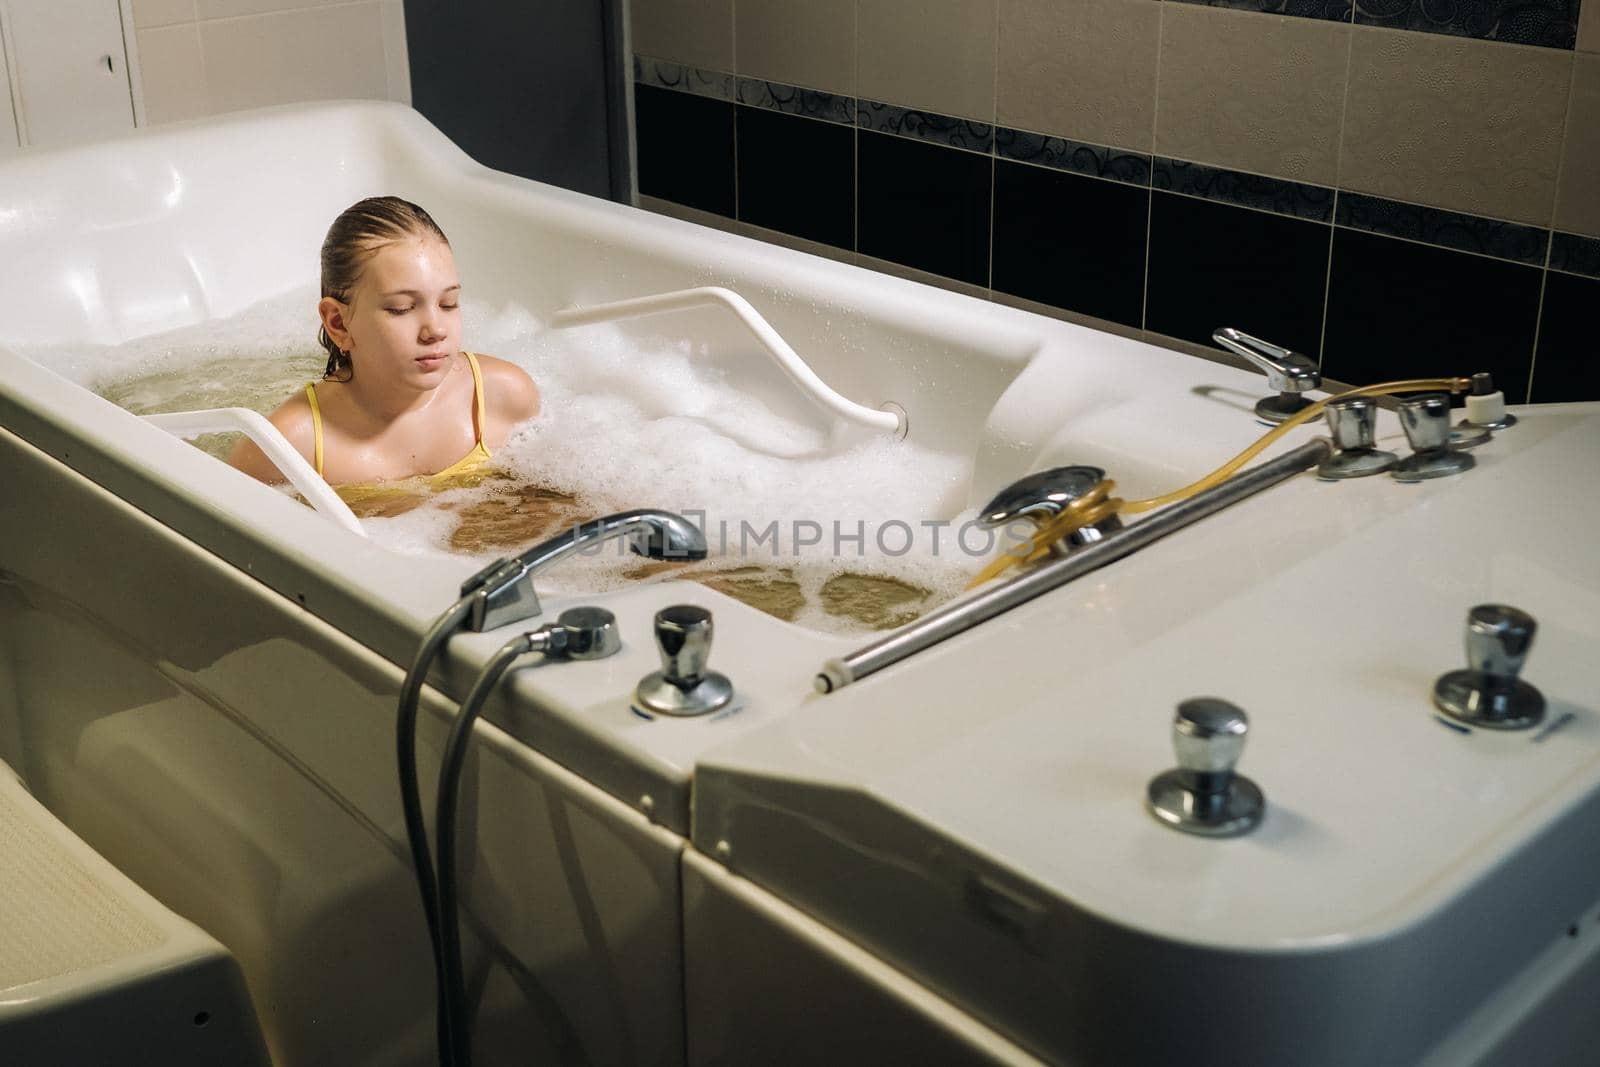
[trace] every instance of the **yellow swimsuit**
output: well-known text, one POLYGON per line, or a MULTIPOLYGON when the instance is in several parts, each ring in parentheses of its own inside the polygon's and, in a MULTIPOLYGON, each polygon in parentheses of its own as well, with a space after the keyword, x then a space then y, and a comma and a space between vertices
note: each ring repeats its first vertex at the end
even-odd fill
MULTIPOLYGON (((351 483, 334 486, 335 492, 349 504, 377 504, 376 513, 394 510, 380 505, 396 503, 401 499, 415 500, 419 489, 437 490, 472 481, 464 476, 481 474, 492 456, 482 439, 486 422, 486 409, 481 370, 475 354, 463 350, 474 379, 474 416, 475 445, 464 457, 438 472, 400 480, 351 483)), ((321 414, 314 383, 308 383, 305 389, 312 416, 314 435, 314 467, 319 476, 323 475, 324 457, 324 441, 321 414)))

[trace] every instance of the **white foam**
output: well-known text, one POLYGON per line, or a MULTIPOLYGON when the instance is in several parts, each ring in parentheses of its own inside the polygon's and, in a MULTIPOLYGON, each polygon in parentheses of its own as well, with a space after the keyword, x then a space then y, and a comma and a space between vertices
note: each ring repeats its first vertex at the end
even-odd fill
MULTIPOLYGON (((466 347, 515 361, 527 369, 541 389, 542 413, 514 433, 494 458, 519 481, 535 482, 575 494, 602 512, 650 506, 702 517, 712 547, 741 562, 792 567, 812 606, 800 622, 839 628, 814 607, 821 582, 844 570, 895 577, 933 590, 941 599, 958 591, 982 560, 956 544, 954 526, 936 531, 926 523, 964 521, 970 514, 955 514, 971 471, 970 459, 847 426, 808 404, 774 412, 690 340, 643 342, 614 325, 548 332, 529 309, 465 301, 462 307, 466 347)), ((309 288, 257 304, 236 316, 108 347, 75 346, 25 351, 28 356, 140 412, 238 403, 268 411, 320 370, 314 288, 309 288), (204 368, 206 380, 184 379, 184 368, 204 368)), ((401 553, 446 554, 459 507, 495 493, 493 484, 440 494, 426 506, 397 517, 365 520, 373 540, 401 553)), ((607 554, 568 560, 551 573, 551 588, 599 589, 621 582, 618 572, 638 562, 607 554)), ((983 536, 969 536, 969 547, 983 548, 983 536)))

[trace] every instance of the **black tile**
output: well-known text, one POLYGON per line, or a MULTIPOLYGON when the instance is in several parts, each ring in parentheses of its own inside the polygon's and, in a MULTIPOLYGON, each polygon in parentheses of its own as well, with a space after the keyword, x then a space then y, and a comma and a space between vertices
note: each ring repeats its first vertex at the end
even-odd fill
POLYGON ((1557 231, 1553 233, 1549 266, 1553 269, 1600 278, 1600 239, 1557 231))
POLYGON ((740 77, 737 82, 737 98, 739 103, 770 110, 853 126, 855 122, 856 100, 852 97, 832 94, 776 82, 740 77))
POLYGON ((634 89, 638 180, 640 193, 733 218, 734 214, 734 104, 671 90, 638 85, 634 89))
POLYGON ((1532 399, 1536 402, 1600 401, 1600 280, 1549 272, 1546 279, 1537 352, 1533 368, 1532 399))
POLYGON ((1566 49, 1574 48, 1580 0, 1464 0, 1443 4, 1422 0, 1358 0, 1353 21, 1359 24, 1566 49))
POLYGON ((1072 172, 1145 186, 1150 184, 1151 160, 1150 155, 1003 127, 995 130, 995 153, 1001 157, 1072 172))
POLYGON ((1336 224, 1363 230, 1540 266, 1545 262, 1550 232, 1544 229, 1349 192, 1340 191, 1336 224))
POLYGON ((978 285, 988 285, 992 157, 862 130, 858 132, 858 250, 865 254, 978 285))
POLYGON ((1161 192, 1153 192, 1145 328, 1155 332, 1208 345, 1214 330, 1228 325, 1315 358, 1319 352, 1330 226, 1161 192))
POLYGON ((752 107, 739 107, 737 119, 738 207, 740 220, 808 239, 847 249, 854 247, 854 128, 752 107))
POLYGON ((1152 176, 1153 188, 1315 221, 1331 222, 1333 218, 1334 191, 1330 188, 1267 177, 1246 172, 1222 169, 1164 157, 1154 157, 1152 176))
POLYGON ((995 176, 993 288, 1013 295, 1136 327, 1141 326, 1149 191, 1142 188, 1000 160, 996 163, 995 176))
POLYGON ((1212 6, 1298 17, 1335 21, 1349 21, 1351 16, 1351 0, 1183 0, 1212 6))
POLYGON ((856 108, 856 122, 861 128, 986 153, 990 152, 994 143, 994 127, 978 121, 911 109, 869 100, 858 100, 856 108))
POLYGON ((1534 267, 1338 228, 1334 240, 1323 373, 1339 381, 1359 385, 1406 378, 1491 372, 1511 403, 1525 402, 1542 273, 1534 267))

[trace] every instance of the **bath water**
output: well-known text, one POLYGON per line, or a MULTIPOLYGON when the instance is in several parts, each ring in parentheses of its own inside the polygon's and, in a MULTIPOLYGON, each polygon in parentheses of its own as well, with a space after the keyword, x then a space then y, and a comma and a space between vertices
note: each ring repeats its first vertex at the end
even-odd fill
MULTIPOLYGON (((427 495, 398 482, 395 494, 355 504, 372 540, 402 554, 447 554, 482 563, 509 554, 587 519, 636 506, 684 512, 705 529, 713 556, 703 563, 656 563, 617 550, 618 544, 564 561, 540 582, 550 592, 602 591, 635 582, 690 578, 798 625, 839 633, 897 626, 958 593, 986 559, 982 534, 956 539, 971 460, 840 424, 799 404, 777 412, 741 389, 690 340, 646 343, 610 325, 547 332, 527 309, 463 302, 464 347, 517 362, 529 371, 541 391, 541 412, 495 451, 493 471, 473 484, 427 495)), ((324 352, 315 342, 317 291, 311 287, 264 301, 237 315, 119 345, 23 350, 26 354, 136 414, 238 405, 267 414, 323 371, 324 352)), ((218 458, 227 455, 236 437, 217 434, 194 442, 218 458)), ((767 358, 752 346, 751 360, 767 358)))

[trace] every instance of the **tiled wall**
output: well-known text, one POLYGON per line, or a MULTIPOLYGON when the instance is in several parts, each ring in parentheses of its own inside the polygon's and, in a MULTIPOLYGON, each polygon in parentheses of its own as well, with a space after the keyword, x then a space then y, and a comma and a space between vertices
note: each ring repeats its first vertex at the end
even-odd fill
POLYGON ((273 104, 336 98, 382 99, 411 102, 402 0, 134 0, 134 16, 147 122, 154 124, 273 104))
POLYGON ((1213 328, 1230 324, 1318 357, 1331 380, 1360 383, 1426 374, 1491 370, 1513 401, 1600 400, 1600 0, 1381 0, 813 0, 631 0, 640 203, 650 207, 1191 351, 1208 344, 1213 328))

